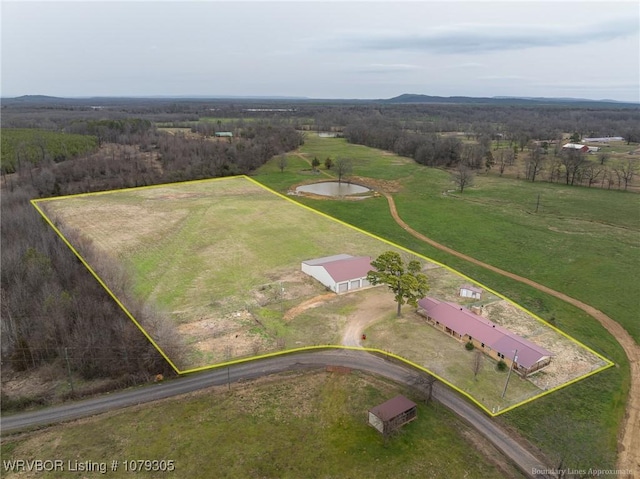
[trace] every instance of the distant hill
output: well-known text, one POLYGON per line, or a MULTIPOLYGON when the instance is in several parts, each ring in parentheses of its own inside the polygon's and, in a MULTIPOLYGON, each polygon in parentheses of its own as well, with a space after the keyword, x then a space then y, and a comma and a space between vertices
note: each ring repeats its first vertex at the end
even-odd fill
POLYGON ((51 96, 43 95, 23 95, 23 96, 11 98, 2 98, 2 102, 9 101, 12 103, 36 103, 55 102, 59 102, 64 100, 63 98, 51 96))
POLYGON ((387 103, 396 103, 400 104, 404 103, 421 104, 488 104, 503 105, 507 104, 520 105, 564 104, 570 104, 574 106, 589 105, 595 105, 602 106, 605 104, 619 106, 634 106, 638 107, 639 103, 622 102, 611 100, 594 100, 578 98, 557 98, 535 97, 510 97, 506 96, 494 97, 478 97, 456 96, 448 97, 424 95, 425 94, 403 94, 383 101, 387 103))
POLYGON ((41 95, 25 95, 13 98, 5 97, 1 99, 3 106, 51 107, 59 105, 90 106, 111 106, 115 104, 186 102, 225 102, 277 104, 282 102, 291 103, 365 104, 456 104, 479 105, 504 105, 525 106, 560 105, 576 107, 612 108, 621 108, 640 107, 640 103, 624 102, 612 100, 594 100, 578 98, 515 97, 507 96, 484 97, 454 96, 448 97, 406 93, 389 99, 325 99, 301 97, 270 96, 183 96, 95 97, 75 97, 69 98, 41 95))

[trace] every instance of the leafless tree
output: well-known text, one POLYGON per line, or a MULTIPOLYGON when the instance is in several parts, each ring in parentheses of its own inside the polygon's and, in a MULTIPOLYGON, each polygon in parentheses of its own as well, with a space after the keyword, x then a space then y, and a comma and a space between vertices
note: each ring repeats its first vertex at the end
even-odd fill
POLYGON ((482 369, 483 365, 483 354, 481 351, 475 350, 472 357, 472 364, 471 362, 472 371, 474 376, 474 380, 476 380, 478 375, 482 369))
POLYGON ((598 156, 599 162, 600 160, 600 165, 604 165, 605 163, 609 158, 609 154, 605 152, 600 152, 598 156))
POLYGON ((282 155, 279 155, 277 164, 281 172, 282 173, 287 166, 288 165, 288 161, 286 155, 284 154, 280 154, 282 155))
POLYGON ((351 159, 347 158, 338 158, 335 163, 334 171, 338 174, 338 181, 341 182, 343 177, 351 174, 353 169, 353 164, 351 159))
POLYGON ((604 169, 595 164, 591 164, 585 168, 584 167, 583 174, 583 178, 587 183, 588 187, 591 187, 598 179, 602 172, 603 173, 604 169))
POLYGON ((624 183, 624 190, 626 191, 637 170, 637 166, 632 159, 628 159, 626 163, 621 164, 619 167, 614 169, 615 172, 618 177, 618 186, 620 189, 621 183, 624 183))
POLYGON ((532 144, 529 153, 525 159, 525 176, 529 181, 535 182, 536 177, 543 168, 545 158, 541 147, 535 144, 532 144))
POLYGON ((432 399, 433 395, 433 387, 437 380, 434 376, 425 373, 425 374, 420 373, 412 382, 412 386, 418 391, 425 403, 429 403, 432 399))
POLYGON ((578 150, 571 149, 562 153, 560 158, 565 169, 565 179, 567 185, 573 185, 581 169, 585 166, 586 160, 584 153, 578 150))
POLYGON ((473 185, 474 175, 471 169, 464 163, 460 162, 453 172, 452 175, 452 179, 459 189, 462 194, 465 188, 473 185))

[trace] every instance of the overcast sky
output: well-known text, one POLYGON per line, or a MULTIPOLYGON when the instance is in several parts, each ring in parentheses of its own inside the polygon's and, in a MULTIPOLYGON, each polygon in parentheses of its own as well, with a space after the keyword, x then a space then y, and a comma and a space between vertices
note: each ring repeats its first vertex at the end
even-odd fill
POLYGON ((301 96, 315 98, 389 98, 406 92, 434 95, 572 97, 640 101, 640 2, 555 1, 443 2, 424 1, 330 2, 302 1, 276 2, 175 2, 153 1, 13 2, 1 1, 2 52, 1 95, 7 97, 34 94, 61 96, 135 96, 180 95, 301 96))

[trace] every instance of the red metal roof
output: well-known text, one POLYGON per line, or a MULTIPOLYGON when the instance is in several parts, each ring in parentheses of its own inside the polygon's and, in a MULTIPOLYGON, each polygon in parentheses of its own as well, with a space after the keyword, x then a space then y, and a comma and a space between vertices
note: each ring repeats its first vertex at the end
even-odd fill
POLYGON ((373 408, 369 411, 382 420, 385 421, 389 420, 417 406, 416 404, 407 398, 401 395, 399 395, 373 408))
POLYGON ((324 267, 331 277, 337 283, 359 278, 366 277, 368 272, 372 270, 371 259, 369 256, 361 256, 359 257, 353 257, 328 261, 318 264, 324 267))
POLYGON ((428 316, 457 333, 463 335, 467 335, 509 358, 513 359, 514 354, 517 349, 517 363, 528 369, 540 361, 553 355, 551 352, 482 317, 455 303, 443 302, 431 297, 427 297, 418 302, 419 306, 425 310, 428 316))

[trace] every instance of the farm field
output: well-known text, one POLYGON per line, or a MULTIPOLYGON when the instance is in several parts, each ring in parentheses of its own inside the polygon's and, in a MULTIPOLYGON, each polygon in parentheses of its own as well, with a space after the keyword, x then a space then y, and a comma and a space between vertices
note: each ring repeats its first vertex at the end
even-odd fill
MULTIPOLYGON (((108 477, 128 477, 133 473, 124 471, 122 460, 152 458, 159 460, 174 460, 175 471, 160 473, 164 477, 220 477, 235 478, 258 477, 309 477, 311 470, 314 477, 361 477, 384 478, 401 476, 443 478, 523 477, 473 429, 437 403, 424 404, 409 391, 383 379, 356 372, 345 374, 320 371, 270 376, 259 380, 207 389, 187 396, 158 402, 152 407, 134 407, 49 428, 2 441, 2 460, 48 458, 59 458, 66 464, 81 459, 112 464, 113 459, 121 461, 117 472, 109 471, 108 477), (406 426, 386 444, 379 433, 367 423, 367 410, 399 394, 404 394, 418 403, 418 418, 406 426)), ((159 473, 138 471, 136 477, 158 477, 159 473)), ((47 477, 69 477, 69 472, 47 473, 47 477)), ((6 472, 2 477, 24 477, 6 472)))
MULTIPOLYGON (((635 194, 543 183, 533 183, 498 177, 497 173, 477 175, 474 187, 458 196, 447 172, 421 166, 411 160, 382 151, 348 143, 343 139, 321 138, 308 133, 304 146, 288 157, 288 167, 281 173, 275 161, 266 164, 253 177, 282 193, 307 180, 310 161, 315 155, 321 159, 327 156, 353 158, 354 175, 366 178, 383 176, 389 180, 378 183, 394 196, 401 217, 413 227, 435 240, 474 257, 544 283, 543 277, 553 279, 548 285, 593 305, 618 321, 638 340, 640 305, 637 301, 638 279, 638 198, 635 194), (575 234, 552 232, 545 224, 546 219, 561 221, 561 214, 547 210, 552 204, 549 199, 582 221, 572 221, 575 234), (564 239, 554 243, 557 250, 551 253, 544 246, 554 233, 564 239), (576 264, 578 259, 588 269, 599 265, 595 276, 582 273, 576 264), (534 214, 537 195, 541 190, 541 212, 534 214), (607 223, 613 226, 605 235, 604 242, 599 236, 607 223), (495 230, 494 221, 503 228, 495 230), (622 243, 615 237, 621 233, 622 243)), ((558 430, 572 430, 571 436, 586 454, 604 464, 614 465, 629 386, 629 363, 619 344, 599 323, 582 311, 556 298, 445 253, 415 238, 398 226, 392 218, 385 198, 373 198, 365 203, 322 200, 300 197, 297 201, 448 265, 499 291, 595 350, 616 361, 615 367, 500 416, 500 420, 517 429, 553 458, 568 447, 558 430), (539 417, 553 417, 557 426, 541 427, 539 417)), ((323 176, 333 174, 322 169, 323 176)))
MULTIPOLYGON (((402 250, 281 198, 247 179, 239 177, 48 200, 40 203, 49 217, 81 245, 91 243, 102 261, 94 267, 100 275, 103 262, 118 262, 127 269, 135 296, 154 310, 168 314, 184 345, 181 355, 170 358, 180 371, 194 370, 240 358, 310 346, 337 345, 369 347, 389 351, 430 370, 478 400, 489 411, 496 412, 610 366, 607 361, 575 343, 493 293, 486 292, 483 303, 487 318, 499 323, 503 315, 512 318, 512 325, 522 336, 550 350, 559 359, 530 381, 514 381, 509 395, 500 398, 506 374, 495 370, 495 364, 488 360, 479 379, 470 381, 463 344, 434 330, 406 306, 406 329, 393 320, 395 305, 385 287, 371 288, 342 295, 328 294, 323 285, 299 271, 303 260, 343 253, 375 257, 388 249, 402 250), (370 325, 368 342, 361 342, 359 336, 370 325), (575 351, 575 357, 564 358, 564 351, 575 351), (509 314, 497 314, 508 309, 509 314)), ((456 299, 457 289, 469 280, 420 257, 432 281, 430 294, 445 299, 456 299)), ((151 327, 153 312, 137 318, 163 349, 163 338, 151 327)), ((127 292, 105 280, 126 305, 127 292)), ((458 302, 470 306, 468 300, 458 302)))
MULTIPOLYGON (((482 261, 526 277, 568 294, 598 308, 623 325, 636 341, 640 343, 640 304, 637 300, 637 292, 640 287, 640 194, 538 182, 534 183, 501 178, 494 174, 475 176, 475 186, 458 195, 447 171, 419 166, 413 160, 363 146, 349 144, 344 139, 319 137, 310 133, 297 154, 290 154, 288 168, 281 174, 274 161, 264 166, 254 175, 255 179, 284 194, 295 184, 310 181, 305 170, 313 157, 352 158, 354 176, 384 181, 378 184, 394 195, 400 216, 412 227, 439 242, 482 261), (538 195, 540 199, 539 211, 535 213, 538 195)), ((360 203, 299 198, 301 203, 419 252, 415 238, 403 238, 389 212, 386 200, 382 197, 360 203)), ((322 168, 322 174, 333 175, 322 168)))

